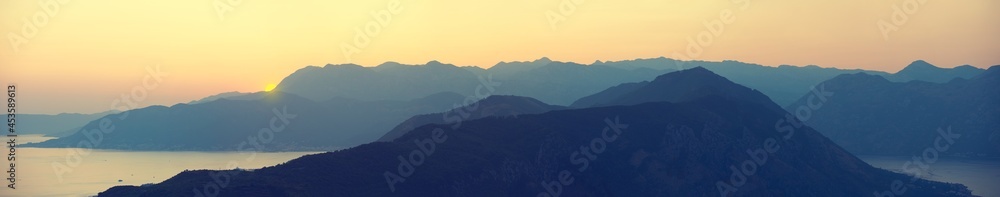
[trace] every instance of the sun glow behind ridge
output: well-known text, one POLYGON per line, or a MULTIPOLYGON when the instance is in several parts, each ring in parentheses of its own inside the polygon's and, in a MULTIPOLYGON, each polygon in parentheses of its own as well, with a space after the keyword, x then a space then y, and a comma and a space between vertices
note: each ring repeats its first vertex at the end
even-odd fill
POLYGON ((269 83, 271 84, 269 84, 265 87, 264 91, 269 92, 271 91, 277 87, 277 84, 269 83))

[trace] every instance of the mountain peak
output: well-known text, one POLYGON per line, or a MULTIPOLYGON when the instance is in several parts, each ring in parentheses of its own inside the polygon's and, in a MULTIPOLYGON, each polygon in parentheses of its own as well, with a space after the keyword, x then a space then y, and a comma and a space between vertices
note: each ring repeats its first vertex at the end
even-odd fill
POLYGON ((917 60, 911 63, 898 73, 903 73, 909 71, 922 71, 934 69, 940 69, 940 68, 929 63, 923 60, 917 60))
POLYGON ((681 70, 683 71, 694 72, 706 74, 711 74, 715 75, 715 73, 703 67, 699 66, 689 69, 685 70, 681 70))
POLYGON ((1000 65, 995 65, 988 68, 983 72, 974 78, 978 79, 987 78, 993 77, 992 78, 1000 77, 1000 65))
POLYGON ((895 81, 905 81, 916 80, 937 83, 944 83, 950 81, 955 78, 959 78, 970 79, 982 73, 985 70, 966 65, 950 68, 944 68, 938 67, 921 60, 916 60, 905 68, 894 74, 889 78, 895 81))
POLYGON ((351 67, 364 67, 359 65, 351 63, 346 63, 348 64, 327 64, 322 68, 334 68, 351 67))
POLYGON ((745 100, 756 103, 775 111, 784 111, 778 105, 773 103, 770 98, 760 92, 735 83, 702 67, 697 67, 689 69, 673 72, 661 75, 649 83, 644 84, 613 87, 600 93, 604 99, 580 101, 582 103, 592 103, 596 106, 631 105, 652 102, 687 102, 709 97, 720 97, 731 99, 745 100))
POLYGON ((477 102, 483 104, 508 103, 523 102, 528 103, 539 104, 543 104, 545 103, 533 98, 520 96, 510 95, 492 95, 477 102))
POLYGON ((404 65, 398 62, 392 61, 387 61, 383 63, 376 66, 376 67, 391 66, 404 66, 404 65))
POLYGON ((718 79, 720 78, 727 81, 724 77, 720 76, 713 72, 700 66, 692 68, 669 73, 658 76, 654 81, 669 81, 676 78, 691 79, 696 79, 700 81, 710 79, 718 79))
POLYGON ((432 60, 428 62, 424 65, 444 65, 444 64, 436 60, 432 60))

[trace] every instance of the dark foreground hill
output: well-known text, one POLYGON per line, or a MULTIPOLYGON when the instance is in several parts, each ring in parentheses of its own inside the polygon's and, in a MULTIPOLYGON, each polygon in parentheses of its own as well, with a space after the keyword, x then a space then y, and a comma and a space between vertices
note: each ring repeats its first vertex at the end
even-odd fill
MULTIPOLYGON (((853 156, 808 127, 796 129, 794 136, 786 140, 773 127, 784 115, 751 103, 721 99, 707 99, 694 102, 677 104, 661 103, 550 112, 539 115, 524 115, 514 118, 493 117, 465 122, 459 129, 436 125, 424 126, 392 142, 377 142, 341 151, 305 156, 277 166, 251 171, 187 171, 156 185, 113 187, 99 196, 193 196, 200 192, 213 192, 214 177, 226 175, 225 187, 218 187, 220 196, 532 196, 561 187, 561 196, 720 196, 719 183, 734 185, 736 196, 868 196, 876 192, 889 190, 893 180, 910 180, 908 176, 874 168, 853 156), (779 148, 767 154, 764 143, 774 139, 779 148), (618 123, 620 134, 603 132, 618 123), (559 183, 560 176, 572 176, 573 182, 559 183), (742 174, 741 166, 745 163, 749 173, 742 174), (593 150, 590 144, 594 145, 603 152, 593 150), (423 142, 423 150, 414 141, 423 142), (433 142, 436 135, 441 143, 433 142)), ((908 185, 906 196, 969 196, 964 186, 917 180, 908 185)))

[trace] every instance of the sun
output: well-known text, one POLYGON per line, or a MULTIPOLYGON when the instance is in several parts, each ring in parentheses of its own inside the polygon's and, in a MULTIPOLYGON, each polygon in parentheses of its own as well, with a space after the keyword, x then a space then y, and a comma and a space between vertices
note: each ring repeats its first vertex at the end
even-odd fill
POLYGON ((276 84, 270 83, 272 84, 268 84, 265 88, 264 90, 268 92, 269 92, 276 88, 277 86, 277 84, 276 84))

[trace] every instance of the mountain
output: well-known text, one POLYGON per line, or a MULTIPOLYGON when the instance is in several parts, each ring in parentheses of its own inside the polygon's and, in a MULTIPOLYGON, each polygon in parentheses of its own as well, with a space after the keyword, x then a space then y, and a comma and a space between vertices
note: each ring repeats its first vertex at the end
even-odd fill
POLYGON ((660 74, 672 71, 666 68, 659 70, 629 70, 605 66, 593 66, 571 63, 550 61, 547 57, 531 62, 500 63, 486 70, 480 68, 460 67, 435 61, 422 65, 406 65, 393 62, 389 62, 373 67, 362 67, 358 65, 327 65, 321 68, 312 66, 301 69, 288 76, 277 86, 276 90, 301 96, 316 101, 322 101, 333 98, 348 98, 366 101, 387 100, 409 100, 440 92, 454 92, 469 96, 478 94, 515 95, 535 98, 544 102, 567 105, 580 97, 588 95, 605 88, 626 82, 648 80, 660 74))
POLYGON ((277 89, 316 101, 322 101, 332 98, 348 98, 368 101, 381 100, 409 100, 439 92, 456 92, 470 97, 477 86, 489 83, 496 86, 494 94, 525 96, 535 98, 546 103, 561 105, 568 105, 582 97, 621 83, 649 80, 663 73, 699 67, 703 67, 735 82, 760 91, 782 106, 792 103, 818 83, 842 74, 864 73, 883 76, 902 82, 913 80, 935 81, 957 77, 965 78, 982 70, 969 66, 962 66, 942 72, 908 71, 892 74, 884 72, 853 69, 822 68, 817 66, 794 66, 784 65, 773 67, 735 61, 712 62, 708 61, 683 61, 660 57, 656 58, 615 61, 596 61, 589 65, 555 61, 548 58, 522 62, 501 62, 488 69, 467 66, 463 67, 432 61, 422 65, 406 65, 394 62, 387 62, 375 67, 364 67, 352 64, 338 65, 327 65, 323 67, 310 66, 299 70, 282 80, 277 89))
POLYGON ((239 100, 255 100, 260 98, 253 95, 261 95, 258 93, 246 93, 238 92, 232 91, 234 92, 227 92, 214 95, 210 96, 197 100, 192 101, 187 104, 195 104, 204 103, 220 99, 239 100))
POLYGON ((246 143, 264 145, 252 147, 259 151, 285 151, 334 150, 374 141, 395 124, 415 115, 444 111, 461 102, 466 97, 453 93, 441 93, 409 101, 362 101, 338 98, 322 102, 315 102, 295 95, 275 91, 256 93, 252 96, 262 98, 255 100, 230 100, 225 98, 198 104, 178 104, 170 107, 154 106, 106 116, 86 124, 86 131, 99 130, 102 121, 108 121, 106 128, 114 128, 107 132, 80 132, 69 136, 34 144, 22 145, 26 147, 75 147, 81 142, 88 141, 99 149, 170 151, 190 150, 195 151, 242 151, 248 146, 239 146, 246 143))
POLYGON ((737 84, 702 67, 694 68, 665 74, 660 76, 648 83, 644 82, 625 84, 607 89, 594 95, 586 97, 574 103, 573 108, 620 105, 632 105, 650 102, 684 102, 699 99, 711 95, 729 98, 741 98, 770 108, 775 111, 782 111, 781 107, 773 103, 767 96, 760 92, 737 84), (592 106, 582 106, 590 102, 592 106))
POLYGON ((497 90, 496 94, 525 96, 537 99, 544 102, 559 105, 567 105, 580 98, 619 84, 623 83, 653 79, 658 75, 674 71, 670 69, 656 70, 647 69, 639 70, 629 70, 607 66, 597 65, 586 65, 562 62, 553 62, 540 67, 519 73, 509 78, 497 80, 503 83, 497 90))
POLYGON ((422 125, 435 124, 461 124, 456 122, 463 119, 478 119, 492 116, 505 117, 515 117, 526 114, 536 114, 556 110, 565 109, 565 107, 559 106, 549 105, 535 99, 527 97, 499 95, 494 95, 472 104, 466 105, 460 108, 453 109, 446 112, 429 114, 414 116, 398 125, 379 139, 378 141, 391 141, 422 125))
POLYGON ((78 131, 80 127, 89 122, 109 114, 116 113, 116 111, 108 111, 104 112, 91 114, 67 113, 63 113, 54 115, 36 114, 17 114, 17 129, 18 134, 40 134, 48 136, 59 136, 78 131))
POLYGON ((790 111, 798 110, 804 106, 818 106, 818 109, 811 110, 807 123, 852 153, 867 155, 898 155, 902 156, 921 155, 928 147, 943 146, 941 140, 956 142, 939 155, 1000 157, 1000 108, 1000 66, 994 66, 981 74, 970 79, 957 78, 944 83, 935 83, 922 81, 892 82, 880 76, 862 74, 842 75, 823 83, 824 90, 833 94, 824 102, 817 100, 810 100, 810 95, 804 96, 795 103, 786 107, 790 111))
POLYGON ((431 61, 424 65, 404 65, 392 62, 388 62, 373 68, 350 64, 344 65, 327 65, 321 68, 312 66, 300 69, 283 79, 276 88, 276 90, 301 96, 308 99, 319 102, 334 98, 346 98, 367 101, 392 100, 410 100, 441 92, 456 92, 460 93, 473 92, 481 82, 478 76, 467 70, 449 64, 445 64, 435 61, 431 61))
MULTIPOLYGON (((933 182, 875 168, 853 156, 808 126, 793 124, 797 121, 785 112, 759 103, 756 97, 736 98, 732 95, 706 95, 679 103, 662 102, 552 111, 539 114, 520 115, 515 118, 494 116, 465 121, 458 127, 434 124, 421 126, 390 142, 375 142, 344 150, 305 156, 276 166, 253 170, 205 170, 185 171, 161 183, 138 186, 117 186, 102 192, 98 196, 189 196, 203 194, 225 196, 511 196, 844 196, 866 196, 889 190, 896 181, 907 180, 905 195, 910 196, 971 196, 970 191, 962 185, 933 182)), ((674 76, 680 79, 694 79, 686 76, 674 76)), ((684 81, 679 84, 698 84, 684 81)), ((686 71, 681 73, 702 74, 686 71)))
POLYGON ((890 75, 884 72, 853 69, 822 68, 814 65, 806 66, 796 66, 782 65, 775 67, 729 60, 720 62, 700 61, 683 61, 664 58, 654 58, 652 59, 642 59, 604 62, 596 65, 625 66, 632 68, 669 68, 673 70, 681 70, 702 67, 728 79, 734 82, 759 91, 770 97, 773 101, 781 106, 789 104, 795 101, 802 95, 808 92, 815 85, 839 75, 856 73, 860 72, 877 75, 890 75))
POLYGON ((544 57, 537 60, 528 62, 527 61, 523 62, 518 61, 512 62, 501 62, 496 64, 488 69, 487 68, 488 72, 492 74, 496 77, 504 78, 513 76, 513 75, 542 67, 554 61, 546 57, 544 57))
POLYGON ((900 71, 890 76, 886 76, 890 81, 899 82, 905 82, 913 80, 917 80, 938 83, 945 83, 953 79, 958 78, 969 79, 984 72, 984 70, 967 65, 960 66, 949 69, 935 66, 922 60, 917 60, 912 63, 900 71))
POLYGON ((649 84, 648 80, 643 82, 627 83, 622 84, 604 90, 595 94, 584 97, 579 99, 571 104, 570 107, 579 108, 585 108, 598 105, 602 102, 609 102, 617 98, 622 95, 632 92, 649 84))

